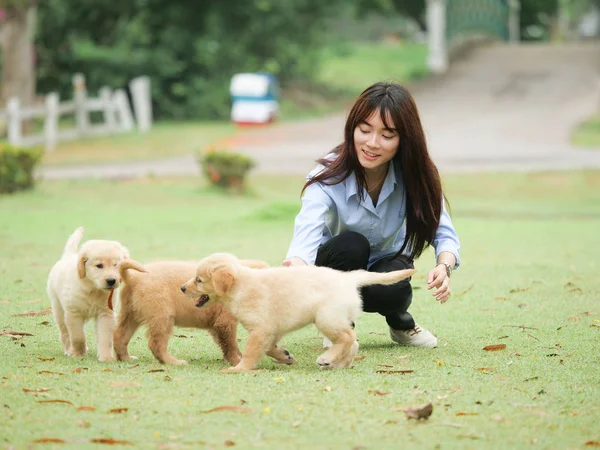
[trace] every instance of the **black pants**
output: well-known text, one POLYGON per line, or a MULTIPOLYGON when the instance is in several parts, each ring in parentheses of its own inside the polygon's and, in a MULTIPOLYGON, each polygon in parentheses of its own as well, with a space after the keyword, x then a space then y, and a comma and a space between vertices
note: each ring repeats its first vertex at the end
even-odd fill
MULTIPOLYGON (((386 286, 380 285, 374 285, 361 288, 361 294, 363 301, 363 311, 368 312, 375 312, 383 315, 391 328, 399 330, 411 329, 415 327, 414 319, 407 311, 412 301, 412 289, 409 278, 393 285, 386 286)), ((361 269, 367 269, 370 253, 370 246, 366 237, 356 232, 344 232, 319 247, 315 264, 319 266, 324 266, 339 270, 346 271, 361 269)), ((388 272, 410 268, 414 268, 413 262, 404 256, 399 255, 382 259, 371 266, 368 270, 374 272, 388 272)))

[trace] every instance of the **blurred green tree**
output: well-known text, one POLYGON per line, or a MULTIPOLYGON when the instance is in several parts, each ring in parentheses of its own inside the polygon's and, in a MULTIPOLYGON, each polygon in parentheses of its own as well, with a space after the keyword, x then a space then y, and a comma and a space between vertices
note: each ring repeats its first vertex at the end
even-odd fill
POLYGON ((40 16, 36 46, 38 53, 38 89, 43 92, 58 90, 62 96, 71 97, 71 76, 78 71, 86 76, 88 88, 93 91, 105 84, 115 88, 125 87, 131 78, 141 75, 150 75, 152 82, 153 101, 157 117, 178 119, 227 117, 229 113, 229 80, 234 73, 264 71, 274 73, 283 84, 290 79, 310 79, 315 72, 318 62, 318 51, 327 39, 326 22, 346 0, 223 0, 216 2, 199 2, 191 0, 88 0, 82 3, 65 0, 47 0, 39 5, 40 16))

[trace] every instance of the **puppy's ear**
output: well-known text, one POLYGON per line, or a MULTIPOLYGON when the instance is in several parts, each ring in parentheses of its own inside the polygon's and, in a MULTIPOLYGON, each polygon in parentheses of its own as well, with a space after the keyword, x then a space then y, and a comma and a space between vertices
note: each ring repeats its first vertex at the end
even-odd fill
POLYGON ((79 257, 77 266, 78 274, 79 278, 81 279, 85 278, 86 272, 85 264, 87 260, 87 257, 85 253, 83 253, 79 255, 79 257))
POLYGON ((211 276, 214 288, 218 296, 222 296, 226 295, 228 291, 232 288, 235 280, 234 275, 230 271, 223 267, 219 267, 212 272, 211 276))

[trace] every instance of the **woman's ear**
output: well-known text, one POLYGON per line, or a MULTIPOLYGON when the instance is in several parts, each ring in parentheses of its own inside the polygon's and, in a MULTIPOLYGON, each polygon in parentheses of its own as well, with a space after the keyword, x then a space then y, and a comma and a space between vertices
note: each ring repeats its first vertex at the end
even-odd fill
POLYGON ((79 257, 77 266, 78 274, 79 278, 81 279, 85 278, 86 274, 86 271, 85 264, 87 261, 87 257, 85 253, 83 253, 79 255, 79 257))

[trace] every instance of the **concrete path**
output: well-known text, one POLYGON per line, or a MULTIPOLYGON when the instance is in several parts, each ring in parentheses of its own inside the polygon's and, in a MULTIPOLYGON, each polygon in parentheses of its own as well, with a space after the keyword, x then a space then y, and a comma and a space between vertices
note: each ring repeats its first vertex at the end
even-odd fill
MULTIPOLYGON (((600 108, 600 43, 553 46, 529 45, 512 46, 500 44, 476 49, 466 58, 454 64, 446 75, 432 77, 411 87, 420 110, 432 157, 442 172, 489 171, 522 171, 600 168, 600 150, 585 150, 573 148, 569 143, 569 134, 576 124, 600 108)), ((306 174, 314 165, 314 161, 329 151, 341 141, 345 112, 323 118, 278 124, 263 128, 250 130, 220 143, 255 158, 258 164, 255 173, 306 174)), ((111 164, 68 168, 42 168, 41 173, 46 179, 91 177, 112 178, 158 175, 186 175, 199 173, 192 155, 173 159, 116 165, 111 164)))

